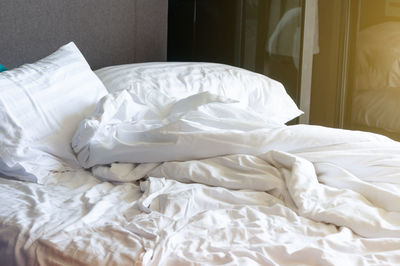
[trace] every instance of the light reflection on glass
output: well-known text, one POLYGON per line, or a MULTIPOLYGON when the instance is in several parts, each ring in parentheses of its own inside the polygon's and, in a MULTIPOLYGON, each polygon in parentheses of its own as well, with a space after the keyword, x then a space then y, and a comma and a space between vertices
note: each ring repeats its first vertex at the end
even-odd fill
POLYGON ((356 44, 353 85, 351 92, 351 128, 365 130, 384 134, 396 139, 400 139, 400 18, 400 9, 396 11, 396 5, 392 7, 390 4, 392 2, 396 4, 396 1, 382 1, 362 0, 360 3, 359 22, 359 26, 356 44))

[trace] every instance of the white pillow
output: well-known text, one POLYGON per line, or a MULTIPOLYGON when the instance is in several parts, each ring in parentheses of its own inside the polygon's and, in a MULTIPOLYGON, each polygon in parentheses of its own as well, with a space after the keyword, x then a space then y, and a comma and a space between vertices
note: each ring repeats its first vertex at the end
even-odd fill
POLYGON ((127 90, 143 104, 153 103, 157 100, 160 105, 167 103, 172 99, 177 100, 185 98, 191 95, 206 91, 233 99, 239 101, 242 106, 247 107, 273 121, 284 124, 302 114, 285 90, 282 84, 263 75, 232 66, 212 63, 195 63, 167 62, 165 63, 152 63, 132 64, 108 67, 100 69, 95 72, 110 92, 127 90))
POLYGON ((33 64, 27 64, 12 70, 0 73, 0 173, 9 176, 24 180, 42 182, 44 177, 51 171, 59 171, 79 167, 71 147, 71 139, 80 121, 93 110, 97 101, 107 93, 105 87, 93 72, 75 44, 71 42, 45 58, 33 64))

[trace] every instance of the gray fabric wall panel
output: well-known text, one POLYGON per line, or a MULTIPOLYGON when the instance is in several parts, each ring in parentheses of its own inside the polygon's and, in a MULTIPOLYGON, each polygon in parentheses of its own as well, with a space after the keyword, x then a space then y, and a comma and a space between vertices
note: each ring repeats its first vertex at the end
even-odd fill
POLYGON ((166 61, 167 33, 167 0, 1 0, 0 5, 0 63, 9 68, 15 67, 21 64, 35 61, 47 55, 69 41, 74 41, 80 49, 93 69, 110 65, 149 61, 166 61))
POLYGON ((136 57, 138 61, 156 61, 163 57, 165 61, 167 57, 167 32, 168 18, 167 20, 168 12, 168 0, 147 0, 143 1, 136 1, 136 9, 137 7, 136 18, 136 57), (153 50, 148 48, 153 47, 153 50), (157 6, 157 8, 153 7, 157 6))

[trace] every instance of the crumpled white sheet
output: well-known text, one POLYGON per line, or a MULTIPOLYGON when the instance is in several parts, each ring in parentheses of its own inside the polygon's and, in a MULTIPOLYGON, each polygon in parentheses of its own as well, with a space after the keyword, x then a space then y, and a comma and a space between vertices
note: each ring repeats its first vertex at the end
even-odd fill
POLYGON ((97 165, 119 162, 142 163, 149 162, 154 163, 172 160, 184 160, 198 158, 205 158, 224 154, 241 153, 254 150, 251 139, 255 135, 247 133, 283 126, 272 118, 265 117, 231 99, 206 92, 199 93, 177 101, 172 100, 167 104, 161 106, 148 104, 144 105, 139 102, 127 91, 123 91, 108 95, 102 99, 91 116, 81 122, 72 141, 72 146, 82 167, 88 168, 97 165))
POLYGON ((65 265, 124 265, 128 264, 159 265, 214 264, 243 265, 335 265, 339 264, 378 265, 400 264, 400 219, 399 214, 400 144, 387 138, 372 134, 313 126, 299 125, 272 129, 269 134, 259 136, 268 152, 256 155, 238 154, 220 156, 197 160, 166 162, 159 164, 115 164, 108 169, 103 165, 103 179, 109 174, 116 183, 101 182, 85 171, 55 175, 45 186, 0 178, 0 196, 3 203, 0 207, 0 259, 3 264, 44 264, 59 263, 65 265), (121 182, 127 176, 135 176, 131 180, 142 179, 139 186, 132 183, 121 182))
POLYGON ((65 265, 185 265, 189 264, 260 265, 395 265, 400 263, 400 143, 376 134, 305 125, 287 126, 274 124, 245 109, 238 107, 228 99, 205 93, 172 103, 165 112, 156 113, 130 104, 129 95, 125 93, 106 98, 93 117, 84 121, 77 133, 74 146, 86 168, 93 165, 92 172, 80 170, 75 172, 55 173, 42 185, 0 178, 0 265, 60 264, 65 265), (170 143, 163 151, 165 131, 180 141, 170 143), (143 123, 132 123, 132 113, 145 118, 143 123), (119 135, 127 127, 134 136, 119 135), (116 147, 125 147, 121 153, 116 147), (154 135, 146 136, 151 131, 154 135))

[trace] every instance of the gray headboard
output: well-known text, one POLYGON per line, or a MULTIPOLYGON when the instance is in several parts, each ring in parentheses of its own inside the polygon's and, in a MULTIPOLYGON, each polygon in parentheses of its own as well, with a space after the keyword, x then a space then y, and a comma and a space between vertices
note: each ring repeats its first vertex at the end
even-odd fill
POLYGON ((33 62, 49 54, 64 44, 74 41, 81 51, 93 69, 105 66, 128 63, 166 60, 168 0, 1 0, 0 17, 0 63, 11 69, 24 63, 33 62))

